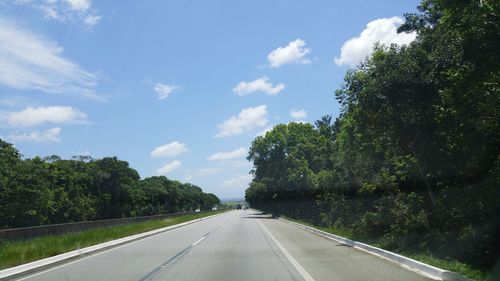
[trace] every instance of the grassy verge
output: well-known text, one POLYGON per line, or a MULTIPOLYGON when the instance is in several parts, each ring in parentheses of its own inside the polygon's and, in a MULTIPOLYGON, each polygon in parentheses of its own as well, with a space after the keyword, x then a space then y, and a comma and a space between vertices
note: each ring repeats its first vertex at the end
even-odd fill
POLYGON ((486 280, 490 280, 485 272, 474 268, 469 265, 460 262, 455 260, 449 259, 444 259, 433 256, 432 253, 421 253, 417 254, 411 253, 403 253, 405 252, 399 254, 401 254, 416 260, 444 269, 454 272, 458 273, 469 278, 473 280, 481 281, 486 280))
MULTIPOLYGON (((429 252, 424 252, 418 253, 399 251, 392 249, 386 249, 421 262, 443 269, 458 273, 473 280, 482 281, 493 280, 485 271, 475 268, 467 264, 451 259, 438 258, 429 252)), ((282 216, 288 220, 314 227, 323 231, 368 244, 380 248, 385 249, 384 245, 378 239, 371 239, 367 241, 354 236, 349 230, 340 229, 332 227, 321 227, 304 221, 282 216)))
POLYGON ((8 241, 0 242, 0 270, 36 260, 53 256, 63 253, 120 238, 160 228, 177 224, 195 219, 213 215, 225 211, 216 211, 203 213, 183 215, 170 218, 143 222, 125 225, 114 226, 90 230, 77 233, 73 233, 57 236, 48 236, 24 241, 10 242, 8 241))

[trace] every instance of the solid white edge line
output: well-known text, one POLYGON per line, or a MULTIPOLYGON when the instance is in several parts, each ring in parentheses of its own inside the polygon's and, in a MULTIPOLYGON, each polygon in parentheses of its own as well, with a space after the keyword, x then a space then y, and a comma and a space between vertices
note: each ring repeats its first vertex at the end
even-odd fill
POLYGON ((15 278, 18 281, 25 280, 65 266, 67 266, 105 253, 125 247, 149 237, 197 222, 213 218, 228 212, 222 212, 211 216, 200 218, 174 225, 169 226, 162 228, 125 237, 90 246, 82 249, 76 250, 40 260, 37 260, 29 263, 6 269, 0 271, 0 280, 10 280, 15 278), (77 258, 75 261, 69 262, 64 262, 64 260, 77 258), (64 263, 60 265, 51 267, 51 263, 60 263, 64 263), (77 257, 84 254, 89 256, 81 258, 77 257), (26 276, 15 277, 22 274, 29 274, 26 276), (28 272, 35 270, 37 270, 31 274, 28 272), (104 250, 100 250, 101 245, 104 250), (34 266, 30 267, 31 263, 34 266), (50 267, 46 269, 42 268, 50 267))
POLYGON ((433 280, 454 281, 471 281, 471 280, 457 273, 442 269, 392 252, 366 244, 323 231, 316 228, 282 218, 278 219, 294 225, 299 228, 317 235, 352 247, 353 248, 381 258, 398 265, 406 269, 433 280), (385 256, 372 250, 375 249, 381 252, 390 254, 390 256, 385 256), (419 267, 415 267, 415 264, 420 265, 419 267), (408 261, 412 264, 407 264, 408 261), (398 257, 397 259, 392 257, 398 257))
POLYGON ((299 273, 306 281, 316 281, 312 277, 298 262, 278 240, 274 237, 260 221, 260 219, 257 220, 258 223, 262 228, 265 232, 272 240, 282 252, 285 256, 299 273))

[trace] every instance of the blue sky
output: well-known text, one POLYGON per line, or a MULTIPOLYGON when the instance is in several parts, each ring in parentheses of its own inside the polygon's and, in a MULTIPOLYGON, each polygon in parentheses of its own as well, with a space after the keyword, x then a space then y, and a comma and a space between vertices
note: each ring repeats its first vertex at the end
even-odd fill
POLYGON ((369 54, 374 42, 406 44, 415 39, 415 34, 396 34, 395 29, 402 21, 403 12, 415 12, 418 1, 271 1, 267 0, 249 1, 95 1, 88 0, 0 1, 0 137, 12 143, 27 157, 57 155, 68 158, 74 155, 88 154, 96 158, 114 156, 127 161, 144 177, 162 174, 170 178, 194 183, 222 198, 243 197, 245 188, 251 179, 248 173, 252 166, 245 159, 251 140, 277 123, 298 122, 312 122, 326 114, 338 115, 339 109, 333 93, 341 84, 345 71, 369 54))

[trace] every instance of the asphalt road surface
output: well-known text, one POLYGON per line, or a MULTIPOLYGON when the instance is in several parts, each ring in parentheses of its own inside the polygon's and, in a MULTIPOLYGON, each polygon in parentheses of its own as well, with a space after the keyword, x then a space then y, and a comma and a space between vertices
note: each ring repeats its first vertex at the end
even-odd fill
POLYGON ((262 281, 267 280, 378 280, 382 281, 399 280, 415 281, 430 280, 391 262, 313 234, 288 223, 262 215, 254 210, 228 212, 222 215, 159 234, 64 264, 23 278, 18 280, 45 280, 49 281, 66 280, 118 280, 192 280, 196 281, 207 280, 235 280, 239 281, 250 280, 262 281))

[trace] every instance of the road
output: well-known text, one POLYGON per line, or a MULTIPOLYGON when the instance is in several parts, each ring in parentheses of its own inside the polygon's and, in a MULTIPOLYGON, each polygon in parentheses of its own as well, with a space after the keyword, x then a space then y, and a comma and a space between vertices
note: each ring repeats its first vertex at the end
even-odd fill
POLYGON ((355 249, 348 247, 306 231, 286 222, 265 216, 253 210, 231 211, 219 216, 165 232, 67 263, 53 268, 18 280, 45 280, 49 281, 66 280, 118 280, 218 280, 260 280, 378 280, 382 281, 399 280, 416 281, 431 280, 388 261, 355 249))

